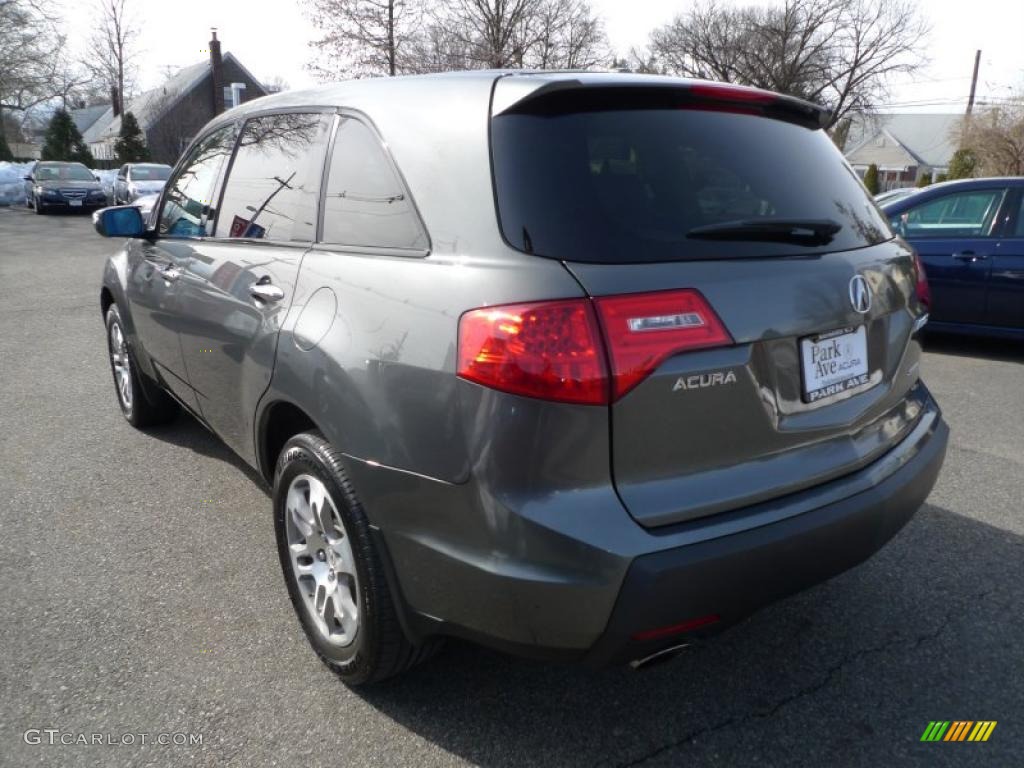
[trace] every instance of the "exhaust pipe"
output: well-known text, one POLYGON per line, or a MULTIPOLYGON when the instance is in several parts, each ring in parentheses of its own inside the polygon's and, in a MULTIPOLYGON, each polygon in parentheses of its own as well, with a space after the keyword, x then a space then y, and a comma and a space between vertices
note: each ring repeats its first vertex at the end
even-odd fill
POLYGON ((645 657, 629 662, 630 668, 635 671, 644 668, 663 662, 669 661, 691 645, 691 643, 681 643, 658 651, 645 657))

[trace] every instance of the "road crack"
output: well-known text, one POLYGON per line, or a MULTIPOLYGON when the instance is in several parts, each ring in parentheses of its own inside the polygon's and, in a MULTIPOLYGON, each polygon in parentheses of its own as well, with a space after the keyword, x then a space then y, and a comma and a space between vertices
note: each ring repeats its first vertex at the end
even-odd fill
MULTIPOLYGON (((633 768, 705 736, 709 736, 726 729, 772 718, 782 709, 795 702, 811 696, 830 686, 843 670, 865 657, 885 650, 900 642, 906 642, 908 650, 914 651, 926 642, 937 639, 949 626, 957 612, 951 611, 946 613, 933 629, 902 641, 900 632, 893 632, 881 643, 852 652, 827 669, 822 679, 811 685, 806 686, 779 700, 769 707, 725 719, 717 723, 698 729, 627 762, 619 764, 615 768, 633 768)), ((982 601, 995 591, 991 588, 970 597, 971 602, 982 601)))

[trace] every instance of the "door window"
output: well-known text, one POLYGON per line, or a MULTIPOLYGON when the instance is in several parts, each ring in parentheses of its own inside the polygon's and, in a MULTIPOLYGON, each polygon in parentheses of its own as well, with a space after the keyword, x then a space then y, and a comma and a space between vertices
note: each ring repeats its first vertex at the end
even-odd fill
POLYGON ((900 228, 905 237, 987 237, 1003 195, 1003 190, 997 189, 968 191, 952 194, 915 206, 903 214, 900 228))
POLYGON ((1013 237, 1024 237, 1024 194, 1021 194, 1020 204, 1018 207, 1016 218, 1016 223, 1013 235, 1013 237))
POLYGON ((241 133, 235 157, 226 183, 216 230, 217 238, 249 238, 282 241, 311 241, 315 239, 320 180, 327 139, 333 115, 286 113, 257 118, 247 121, 241 133))
POLYGON ((175 177, 168 182, 159 221, 159 234, 171 237, 200 237, 208 234, 210 222, 214 221, 215 205, 213 198, 217 179, 223 165, 230 154, 234 143, 235 129, 233 124, 216 131, 200 141, 175 177))
POLYGON ((334 244, 404 249, 424 249, 428 247, 427 238, 411 201, 381 144, 365 124, 355 118, 344 118, 338 127, 329 172, 324 206, 323 241, 334 244))

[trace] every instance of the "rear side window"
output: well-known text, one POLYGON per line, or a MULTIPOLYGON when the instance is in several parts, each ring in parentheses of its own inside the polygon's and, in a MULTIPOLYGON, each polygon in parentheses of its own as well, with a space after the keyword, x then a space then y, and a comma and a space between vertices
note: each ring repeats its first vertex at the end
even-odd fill
POLYGON ((905 212, 902 218, 902 229, 904 236, 912 238, 929 237, 982 237, 988 234, 1003 195, 1003 189, 987 189, 950 194, 914 207, 905 212))
POLYGON ((343 118, 337 132, 326 186, 322 242, 333 244, 403 249, 426 249, 428 241, 412 203, 380 142, 365 124, 355 118, 343 118))
POLYGON ((632 106, 616 110, 603 102, 579 111, 526 109, 492 118, 493 169, 500 226, 507 241, 519 250, 568 261, 625 263, 785 255, 846 250, 870 245, 892 238, 887 224, 846 162, 823 130, 753 114, 695 109, 632 106), (823 243, 793 245, 736 238, 714 240, 687 236, 693 228, 770 219, 828 221, 842 226, 823 243))
POLYGON ((200 237, 206 235, 206 225, 213 220, 215 212, 213 200, 214 189, 218 176, 234 145, 235 127, 230 125, 216 131, 200 141, 193 149, 188 159, 181 167, 175 177, 168 182, 159 219, 159 234, 171 237, 200 237))
POLYGON ((327 137, 333 115, 286 113, 255 118, 247 121, 243 127, 224 191, 215 236, 219 238, 243 238, 311 242, 315 237, 320 180, 327 137))

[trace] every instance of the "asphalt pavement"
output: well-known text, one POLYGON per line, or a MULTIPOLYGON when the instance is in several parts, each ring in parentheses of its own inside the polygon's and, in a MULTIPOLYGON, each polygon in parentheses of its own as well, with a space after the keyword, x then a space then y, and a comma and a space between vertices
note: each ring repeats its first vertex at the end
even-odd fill
POLYGON ((585 669, 517 660, 463 643, 450 643, 437 658, 403 678, 359 693, 346 689, 306 646, 287 598, 276 557, 267 490, 226 447, 188 418, 149 432, 134 431, 120 416, 109 372, 98 298, 102 263, 117 243, 96 237, 87 216, 34 216, 30 210, 0 208, 0 666, 0 766, 438 766, 763 766, 1020 765, 1024 742, 1024 344, 930 339, 923 372, 953 428, 950 449, 937 488, 906 529, 868 563, 775 606, 675 660, 643 671, 585 669), (986 743, 921 743, 919 738, 932 720, 994 720, 999 723, 986 743))

